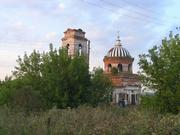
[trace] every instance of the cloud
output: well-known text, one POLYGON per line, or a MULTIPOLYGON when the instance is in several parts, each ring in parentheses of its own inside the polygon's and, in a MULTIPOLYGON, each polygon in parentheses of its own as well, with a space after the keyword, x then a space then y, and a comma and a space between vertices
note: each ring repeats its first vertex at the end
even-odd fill
POLYGON ((52 39, 51 40, 55 38, 57 35, 57 33, 55 32, 51 32, 47 33, 45 37, 48 39, 52 39))
POLYGON ((61 11, 65 9, 65 5, 63 3, 59 3, 58 5, 58 9, 61 11))

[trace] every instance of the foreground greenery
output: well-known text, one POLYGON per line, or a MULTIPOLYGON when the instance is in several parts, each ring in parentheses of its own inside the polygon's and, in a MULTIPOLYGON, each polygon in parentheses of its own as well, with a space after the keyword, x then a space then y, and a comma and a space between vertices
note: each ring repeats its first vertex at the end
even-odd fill
POLYGON ((74 107, 85 104, 96 106, 100 104, 110 102, 112 89, 110 80, 103 74, 103 70, 99 68, 95 69, 91 74, 89 71, 88 63, 86 61, 86 57, 82 56, 74 56, 73 59, 68 55, 66 49, 58 49, 60 50, 53 49, 53 45, 50 45, 50 50, 45 53, 39 53, 38 51, 34 51, 29 55, 25 54, 23 58, 19 57, 17 61, 17 66, 14 68, 16 69, 13 73, 13 79, 6 77, 5 81, 0 83, 0 105, 6 105, 11 108, 17 108, 22 109, 27 111, 37 111, 41 109, 50 109, 53 107, 61 108, 74 107))
POLYGON ((144 97, 142 101, 144 105, 160 111, 161 112, 166 113, 164 112, 169 112, 177 114, 180 110, 180 39, 179 35, 173 35, 171 31, 169 38, 166 38, 162 40, 162 45, 158 46, 154 46, 153 48, 149 50, 148 54, 144 54, 140 55, 140 59, 139 64, 141 71, 141 79, 143 84, 156 92, 155 96, 149 97, 144 97))
POLYGON ((156 112, 150 111, 145 110, 138 107, 134 107, 122 108, 111 106, 98 107, 94 108, 85 106, 81 106, 75 109, 63 109, 61 110, 57 109, 53 109, 37 113, 31 113, 29 116, 24 113, 20 112, 13 112, 9 110, 9 109, 5 107, 0 109, 0 134, 3 135, 180 135, 180 114, 176 115, 169 114, 163 115, 156 112))

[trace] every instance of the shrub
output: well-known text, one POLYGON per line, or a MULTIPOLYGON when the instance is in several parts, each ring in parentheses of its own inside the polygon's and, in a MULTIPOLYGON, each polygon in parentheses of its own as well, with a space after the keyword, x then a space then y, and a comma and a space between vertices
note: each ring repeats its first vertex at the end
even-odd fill
POLYGON ((9 99, 8 103, 11 109, 14 109, 19 111, 19 110, 27 112, 35 111, 39 111, 40 109, 44 108, 42 96, 41 98, 39 91, 37 91, 33 90, 31 86, 25 86, 19 89, 16 89, 9 99))

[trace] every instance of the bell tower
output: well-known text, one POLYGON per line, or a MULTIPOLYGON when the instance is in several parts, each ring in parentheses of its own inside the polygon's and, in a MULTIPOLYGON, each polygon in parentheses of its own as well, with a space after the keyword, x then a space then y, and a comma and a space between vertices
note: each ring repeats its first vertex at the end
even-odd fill
POLYGON ((73 58, 75 55, 84 56, 86 57, 87 61, 88 65, 89 64, 89 60, 90 46, 90 42, 85 36, 85 32, 81 29, 69 29, 71 28, 67 29, 64 33, 64 37, 62 39, 62 46, 63 48, 67 48, 68 54, 69 55, 73 58))

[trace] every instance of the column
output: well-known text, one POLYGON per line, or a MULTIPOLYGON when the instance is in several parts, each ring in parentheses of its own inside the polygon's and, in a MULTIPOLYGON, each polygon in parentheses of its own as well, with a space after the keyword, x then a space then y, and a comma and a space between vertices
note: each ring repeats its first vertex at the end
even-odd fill
POLYGON ((120 102, 119 101, 119 95, 120 94, 116 93, 116 103, 120 102))

